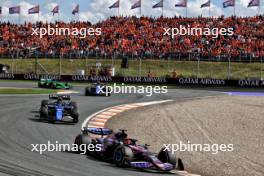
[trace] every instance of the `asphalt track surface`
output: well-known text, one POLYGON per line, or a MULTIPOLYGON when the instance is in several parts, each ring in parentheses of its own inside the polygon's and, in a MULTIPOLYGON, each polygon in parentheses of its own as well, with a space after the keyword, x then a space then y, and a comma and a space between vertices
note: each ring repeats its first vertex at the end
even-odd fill
MULTIPOLYGON (((127 175, 131 176, 138 175, 142 175, 146 176, 153 175, 161 175, 161 173, 146 172, 130 169, 118 168, 113 164, 101 161, 88 156, 75 154, 70 152, 48 152, 41 155, 39 153, 31 151, 32 147, 31 144, 47 144, 50 140, 53 144, 57 141, 62 144, 72 144, 76 136, 80 131, 82 123, 86 117, 102 109, 113 106, 129 103, 152 101, 160 100, 190 98, 207 96, 222 95, 218 92, 202 90, 181 89, 169 90, 169 94, 157 95, 150 97, 143 95, 114 95, 110 97, 84 97, 84 86, 78 86, 73 89, 81 92, 78 94, 72 95, 72 99, 78 102, 79 107, 80 119, 79 123, 74 125, 69 123, 64 123, 52 124, 39 121, 36 115, 39 109, 40 101, 47 98, 47 95, 0 96, 0 171, 0 175, 35 176, 51 176, 49 175, 64 176, 123 176, 127 175)), ((16 87, 29 88, 36 87, 35 83, 0 82, 0 87, 16 87)))

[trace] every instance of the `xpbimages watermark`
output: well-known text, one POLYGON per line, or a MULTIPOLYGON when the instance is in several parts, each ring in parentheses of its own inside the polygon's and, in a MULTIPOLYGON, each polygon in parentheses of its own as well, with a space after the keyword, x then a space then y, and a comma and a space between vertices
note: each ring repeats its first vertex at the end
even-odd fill
POLYGON ((151 96, 154 94, 164 94, 168 93, 168 89, 167 86, 142 86, 126 85, 123 83, 120 85, 115 83, 111 86, 112 85, 103 85, 98 87, 97 93, 101 94, 100 93, 108 95, 111 94, 143 94, 147 96, 151 96))
POLYGON ((175 37, 176 36, 183 36, 188 35, 193 36, 197 35, 196 36, 202 35, 207 36, 212 36, 212 38, 218 38, 218 36, 232 36, 234 33, 234 29, 232 28, 204 28, 194 27, 190 27, 190 25, 184 26, 181 25, 177 28, 163 28, 164 30, 164 36, 170 36, 173 40, 175 37))
POLYGON ((98 36, 102 34, 102 32, 101 28, 66 28, 58 27, 58 25, 55 26, 55 27, 48 25, 47 28, 42 27, 40 28, 32 28, 32 32, 31 35, 40 36, 38 37, 43 38, 43 36, 47 36, 45 35, 51 36, 55 35, 60 36, 75 36, 81 38, 85 38, 88 36, 98 36))
POLYGON ((217 154, 220 152, 230 152, 234 151, 234 145, 232 144, 198 144, 192 143, 189 141, 187 141, 187 143, 180 141, 179 143, 175 144, 163 144, 164 151, 171 151, 172 153, 179 152, 209 152, 215 155, 216 154, 217 154))
POLYGON ((100 151, 102 150, 102 145, 100 144, 95 144, 97 145, 92 144, 86 145, 88 144, 79 144, 81 145, 73 144, 62 144, 57 141, 55 143, 51 143, 51 141, 49 141, 45 144, 31 144, 31 152, 36 152, 42 155, 43 154, 46 152, 60 152, 67 151, 76 152, 80 152, 80 154, 87 154, 85 153, 89 151, 89 152, 100 151))

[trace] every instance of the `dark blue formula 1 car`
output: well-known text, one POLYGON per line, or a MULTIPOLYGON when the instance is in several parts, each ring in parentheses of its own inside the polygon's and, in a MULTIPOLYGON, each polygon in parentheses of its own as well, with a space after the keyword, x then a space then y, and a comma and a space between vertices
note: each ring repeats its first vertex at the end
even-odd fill
POLYGON ((85 96, 111 96, 110 89, 108 88, 106 84, 98 83, 94 83, 89 86, 85 88, 85 96))
POLYGON ((46 120, 50 122, 63 121, 66 117, 70 117, 71 118, 73 123, 77 123, 79 119, 79 115, 77 107, 77 103, 73 101, 71 101, 71 97, 68 95, 49 95, 49 100, 42 100, 40 110, 39 112, 40 116, 40 120, 46 120))
POLYGON ((141 145, 137 144, 137 140, 128 138, 127 134, 126 134, 125 130, 121 130, 114 134, 112 130, 104 128, 84 128, 81 135, 80 133, 75 139, 75 143, 79 146, 84 144, 87 145, 93 144, 94 146, 100 144, 102 149, 99 151, 87 151, 86 155, 87 154, 94 156, 101 159, 114 162, 117 166, 122 167, 126 166, 134 168, 143 169, 151 169, 168 172, 174 169, 185 170, 181 159, 177 159, 174 153, 165 149, 161 149, 158 154, 150 152, 148 149, 148 145, 141 145), (101 135, 98 138, 94 137, 96 135, 101 135))

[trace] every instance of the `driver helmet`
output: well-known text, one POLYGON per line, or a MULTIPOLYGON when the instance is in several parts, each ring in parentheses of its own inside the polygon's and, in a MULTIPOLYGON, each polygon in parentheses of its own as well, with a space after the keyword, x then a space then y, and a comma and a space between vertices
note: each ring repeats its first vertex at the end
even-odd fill
POLYGON ((132 144, 132 140, 128 138, 125 138, 123 141, 124 144, 127 145, 131 145, 132 144))
POLYGON ((124 139, 127 138, 127 134, 126 133, 118 132, 115 134, 115 138, 118 140, 124 139))
POLYGON ((61 98, 63 97, 59 97, 57 101, 58 104, 62 104, 63 99, 61 98))

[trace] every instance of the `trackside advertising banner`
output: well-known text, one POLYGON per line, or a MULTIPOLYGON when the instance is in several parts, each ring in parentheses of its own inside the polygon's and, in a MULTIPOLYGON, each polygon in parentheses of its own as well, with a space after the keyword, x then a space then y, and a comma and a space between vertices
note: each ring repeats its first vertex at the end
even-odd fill
POLYGON ((128 83, 157 84, 169 84, 181 86, 208 87, 239 87, 244 88, 242 87, 249 88, 264 88, 264 80, 226 80, 222 79, 200 78, 176 78, 154 77, 119 77, 99 76, 95 76, 73 75, 52 75, 30 74, 0 74, 0 79, 5 80, 38 80, 42 78, 47 79, 51 79, 69 82, 94 82, 119 83, 128 83))

